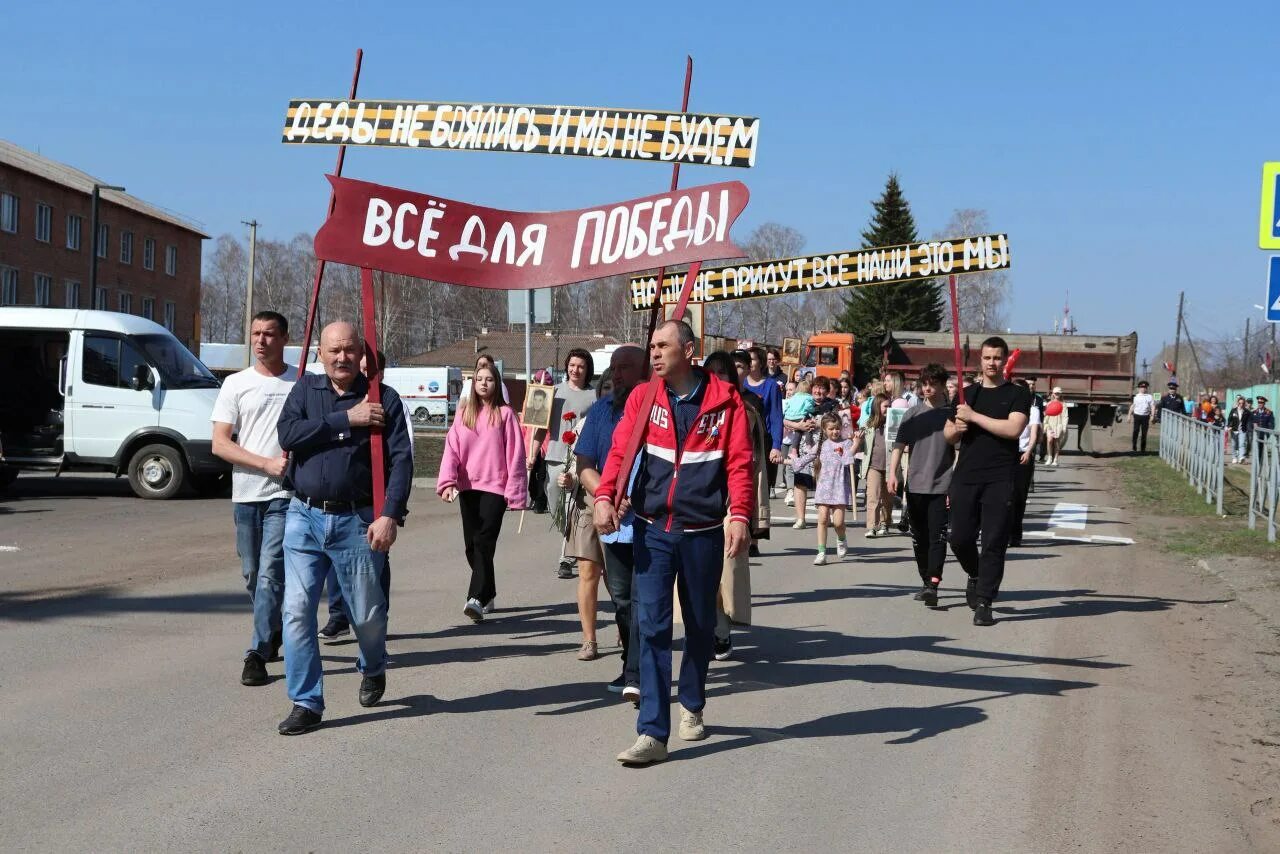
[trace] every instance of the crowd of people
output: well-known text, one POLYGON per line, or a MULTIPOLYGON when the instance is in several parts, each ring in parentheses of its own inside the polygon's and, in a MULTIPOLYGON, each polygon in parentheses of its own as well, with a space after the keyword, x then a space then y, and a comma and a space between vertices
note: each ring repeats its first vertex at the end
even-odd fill
MULTIPOLYGON (((772 498, 794 508, 793 529, 807 529, 810 504, 816 516, 814 565, 857 557, 849 542, 865 492, 865 538, 910 534, 920 584, 914 599, 934 608, 949 551, 966 576, 966 601, 976 626, 992 626, 1008 548, 1018 546, 1039 447, 1049 465, 1056 464, 1066 420, 1055 426, 1060 388, 1044 402, 1028 381, 1004 376, 1010 348, 997 336, 982 342, 979 373, 963 386, 941 364, 924 365, 912 383, 891 371, 858 388, 850 376, 787 376, 776 350, 754 348, 696 358, 693 331, 682 321, 660 324, 647 347, 619 346, 599 379, 589 352, 570 351, 550 401, 549 427, 525 427, 492 360, 479 358, 448 431, 435 487, 440 500, 458 505, 469 576, 462 607, 464 618, 480 624, 497 610, 497 546, 508 512, 544 505, 559 529, 556 575, 574 577, 583 639, 576 657, 589 661, 601 655, 597 598, 601 579, 611 601, 622 654, 618 676, 605 687, 638 708, 637 741, 616 757, 627 765, 665 760, 671 729, 672 625, 683 623, 684 649, 678 677, 679 738, 704 739, 705 685, 710 662, 733 656, 733 628, 751 625, 751 558, 769 547, 772 498)), ((320 335, 321 374, 299 374, 282 360, 288 321, 276 312, 260 312, 252 321, 253 366, 227 379, 215 411, 215 452, 232 462, 236 543, 255 618, 240 681, 249 686, 268 684, 267 665, 283 653, 285 686, 293 708, 277 729, 289 736, 319 727, 325 710, 319 644, 353 633, 359 646, 360 704, 375 706, 386 690, 389 553, 407 517, 413 470, 412 431, 398 396, 383 384, 371 389, 359 335, 350 323, 329 324, 320 335), (385 498, 375 511, 373 431, 382 433, 385 498), (317 610, 325 583, 329 584, 330 623, 317 631, 317 610)))
MULTIPOLYGON (((1179 382, 1172 378, 1168 383, 1166 392, 1155 406, 1155 422, 1159 422, 1161 415, 1168 412, 1188 416, 1199 422, 1222 428, 1226 431, 1227 450, 1232 464, 1243 464, 1249 462, 1254 429, 1275 431, 1275 414, 1268 406, 1268 397, 1257 394, 1252 400, 1238 393, 1228 413, 1224 413, 1219 397, 1215 394, 1206 392, 1199 396, 1199 402, 1192 396, 1185 397, 1179 393, 1179 382)), ((1139 451, 1139 434, 1141 434, 1141 451, 1145 453, 1147 428, 1153 406, 1146 380, 1139 383, 1139 393, 1133 398, 1133 451, 1139 451)))

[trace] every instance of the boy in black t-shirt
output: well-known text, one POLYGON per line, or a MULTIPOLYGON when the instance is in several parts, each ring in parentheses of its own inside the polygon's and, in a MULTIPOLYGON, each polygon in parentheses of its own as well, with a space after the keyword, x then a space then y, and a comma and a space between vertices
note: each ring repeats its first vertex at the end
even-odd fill
POLYGON ((997 598, 1004 571, 1005 556, 1010 537, 1016 472, 1019 463, 1018 440, 1027 423, 1032 402, 1029 390, 1005 381, 1003 370, 1010 349, 1001 337, 990 337, 982 343, 980 380, 963 388, 963 399, 957 403, 955 417, 943 428, 947 441, 960 448, 950 487, 950 541, 954 555, 969 577, 965 600, 974 611, 974 625, 993 626, 991 603, 997 598))

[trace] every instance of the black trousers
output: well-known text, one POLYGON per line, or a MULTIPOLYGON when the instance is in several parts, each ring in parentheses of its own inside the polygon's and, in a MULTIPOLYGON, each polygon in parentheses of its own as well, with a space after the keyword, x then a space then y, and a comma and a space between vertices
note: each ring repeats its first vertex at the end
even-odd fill
POLYGON ((766 462, 766 468, 767 486, 771 491, 777 484, 777 478, 780 464, 771 462, 766 462))
POLYGON ((483 604, 492 600, 496 594, 494 556, 507 504, 504 496, 477 490, 468 490, 460 493, 458 499, 460 505, 466 556, 471 569, 471 578, 468 590, 468 598, 477 600, 483 604))
POLYGON ((1146 452, 1147 438, 1150 421, 1150 415, 1132 415, 1133 428, 1132 429, 1132 451, 1139 451, 1139 435, 1141 439, 1141 446, 1140 450, 1144 453, 1146 452))
POLYGON ((1010 541, 1015 542, 1021 542, 1023 535, 1023 522, 1026 508, 1033 481, 1036 462, 1033 454, 1025 464, 1019 464, 1015 479, 1015 488, 1013 506, 1013 516, 1010 531, 1010 541))
POLYGON ((632 592, 634 576, 634 546, 630 543, 602 543, 606 581, 606 586, 615 607, 615 617, 623 650, 622 657, 624 685, 639 686, 639 625, 635 617, 632 592))
POLYGON ((906 506, 911 518, 911 532, 916 562, 922 582, 926 585, 936 586, 941 579, 946 558, 948 517, 946 494, 925 494, 906 491, 906 506))
POLYGON ((997 598, 1003 576, 1013 514, 1014 476, 1007 479, 988 483, 968 484, 952 481, 949 494, 951 503, 950 538, 952 550, 967 575, 977 579, 977 598, 993 601, 997 598))

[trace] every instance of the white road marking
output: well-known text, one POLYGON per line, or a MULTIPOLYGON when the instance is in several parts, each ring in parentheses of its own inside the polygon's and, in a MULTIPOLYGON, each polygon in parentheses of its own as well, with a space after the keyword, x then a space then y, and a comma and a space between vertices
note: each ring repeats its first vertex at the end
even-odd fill
POLYGON ((20 547, 12 546, 0 546, 0 552, 19 552, 21 551, 20 547))
POLYGON ((1084 530, 1086 526, 1088 509, 1088 505, 1075 503, 1059 502, 1055 506, 1048 522, 1048 527, 1052 529, 1056 528, 1063 529, 1084 530))

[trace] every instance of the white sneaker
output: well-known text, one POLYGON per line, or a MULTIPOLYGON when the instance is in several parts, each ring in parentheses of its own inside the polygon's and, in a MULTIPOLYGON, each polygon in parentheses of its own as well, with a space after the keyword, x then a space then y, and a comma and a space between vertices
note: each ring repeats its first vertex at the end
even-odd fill
POLYGON ((703 712, 693 712, 681 707, 681 718, 678 731, 679 737, 685 741, 697 741, 705 739, 707 735, 703 720, 703 712))
POLYGON ((826 555, 825 551, 818 552, 813 561, 813 565, 820 566, 827 564, 826 555))
POLYGON ((649 735, 640 735, 634 745, 616 756, 617 761, 625 765, 646 765, 667 760, 668 756, 666 745, 649 735))
POLYGON ((847 554, 848 550, 846 542, 837 541, 836 548, 836 553, 839 558, 844 558, 847 554))
POLYGON ((477 599, 473 598, 469 598, 464 606, 463 613, 476 624, 483 622, 483 604, 477 599))
POLYGON ((792 491, 788 490, 785 497, 784 502, 785 506, 794 506, 794 495, 792 491))
POLYGON ((806 521, 802 518, 797 518, 791 527, 797 530, 803 530, 806 526, 806 521))
POLYGON ((484 604, 482 608, 482 614, 488 614, 492 613, 495 609, 496 596, 495 598, 484 604))

